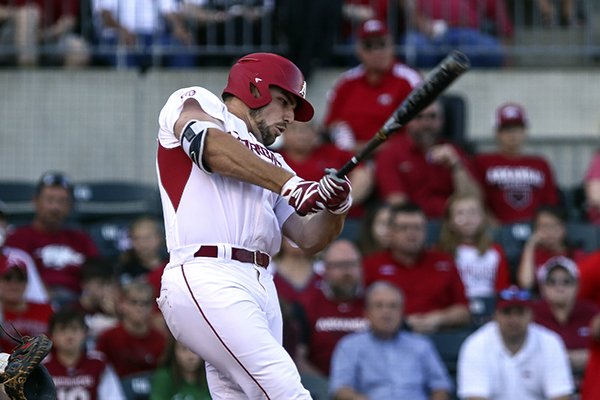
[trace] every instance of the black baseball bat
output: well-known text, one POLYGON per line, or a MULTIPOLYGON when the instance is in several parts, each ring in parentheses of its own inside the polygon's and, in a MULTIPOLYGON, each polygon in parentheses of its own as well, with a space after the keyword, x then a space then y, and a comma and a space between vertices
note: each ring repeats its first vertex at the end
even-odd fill
POLYGON ((458 51, 454 51, 445 58, 426 76, 421 84, 412 90, 408 96, 387 121, 369 141, 364 148, 352 157, 342 168, 337 171, 336 175, 341 178, 345 176, 355 168, 360 162, 374 151, 378 146, 389 138, 389 136, 405 125, 420 112, 434 101, 455 79, 468 70, 470 66, 470 62, 467 56, 458 51))

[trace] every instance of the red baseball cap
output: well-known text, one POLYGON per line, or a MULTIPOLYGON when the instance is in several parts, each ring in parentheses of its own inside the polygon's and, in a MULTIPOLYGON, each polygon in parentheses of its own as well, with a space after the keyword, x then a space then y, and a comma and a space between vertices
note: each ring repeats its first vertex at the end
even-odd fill
POLYGON ((371 19, 364 22, 359 29, 358 33, 358 37, 360 40, 365 39, 369 37, 374 37, 387 36, 389 32, 386 25, 383 21, 375 19, 371 19))
POLYGON ((496 309, 500 310, 511 307, 524 307, 529 308, 531 304, 532 297, 530 292, 526 290, 521 289, 513 284, 512 286, 500 291, 497 296, 496 309))
POLYGON ((20 260, 15 258, 7 257, 3 255, 0 255, 0 275, 4 275, 16 269, 20 271, 26 278, 27 274, 27 268, 25 264, 20 260))
POLYGON ((527 115, 524 107, 516 103, 505 103, 496 109, 495 126, 497 129, 502 128, 508 126, 519 126, 528 127, 528 122, 527 115))

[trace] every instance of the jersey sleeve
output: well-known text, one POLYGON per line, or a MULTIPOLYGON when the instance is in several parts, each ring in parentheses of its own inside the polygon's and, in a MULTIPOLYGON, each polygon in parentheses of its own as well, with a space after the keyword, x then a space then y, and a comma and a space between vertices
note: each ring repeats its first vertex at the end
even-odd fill
POLYGON ((206 89, 199 87, 190 87, 177 90, 171 95, 163 107, 159 115, 159 130, 158 139, 161 145, 166 148, 173 148, 179 146, 180 142, 175 135, 174 130, 174 126, 181 113, 184 103, 189 99, 195 99, 204 111, 212 117, 222 122, 225 122, 227 111, 225 104, 215 95, 206 89))

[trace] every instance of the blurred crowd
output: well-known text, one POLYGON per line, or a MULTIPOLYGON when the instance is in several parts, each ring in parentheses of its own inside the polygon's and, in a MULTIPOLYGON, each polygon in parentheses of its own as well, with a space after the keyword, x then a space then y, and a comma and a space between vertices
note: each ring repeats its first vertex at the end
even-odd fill
MULTIPOLYGON (((507 99, 495 109, 490 135, 496 139, 496 149, 485 153, 471 147, 462 132, 446 123, 454 117, 447 97, 430 104, 350 174, 354 200, 342 236, 316 257, 309 257, 286 239, 270 267, 278 290, 284 324, 284 346, 300 370, 303 382, 315 399, 564 399, 600 399, 600 249, 581 245, 577 230, 570 230, 573 215, 554 178, 554 168, 543 156, 523 152, 531 122, 525 106, 507 99)), ((38 65, 46 56, 61 57, 57 65, 82 66, 100 55, 106 65, 149 66, 157 53, 148 50, 157 43, 183 49, 196 45, 205 33, 215 39, 236 33, 225 29, 194 31, 190 28, 234 21, 260 20, 264 12, 295 18, 285 26, 293 57, 309 77, 317 57, 325 60, 330 44, 325 37, 296 37, 305 27, 301 15, 319 15, 331 8, 339 12, 338 19, 306 18, 332 29, 330 39, 346 33, 353 44, 355 65, 342 74, 331 88, 322 124, 293 123, 276 148, 301 178, 318 181, 325 168, 340 168, 354 152, 363 148, 413 88, 421 83, 422 74, 396 57, 395 43, 416 42, 418 66, 431 67, 452 48, 488 49, 469 55, 477 67, 499 66, 505 64, 502 47, 511 36, 511 24, 502 0, 468 1, 403 0, 395 3, 368 1, 302 1, 276 2, 96 0, 92 2, 0 0, 0 42, 9 41, 18 50, 11 61, 24 66, 38 65), (388 25, 390 11, 408 13, 413 26, 388 25), (483 30, 482 10, 489 10, 497 31, 483 30), (79 17, 86 11, 95 23, 88 26, 79 17)), ((47 171, 38 179, 33 198, 35 214, 31 220, 12 223, 10 214, 0 208, 0 319, 10 334, 25 335, 47 334, 55 344, 45 363, 56 384, 60 398, 137 399, 210 399, 201 359, 172 338, 156 305, 162 272, 168 261, 162 223, 158 215, 138 215, 127 221, 126 239, 117 254, 106 253, 84 224, 72 220, 76 186, 65 172, 47 171)), ((600 153, 596 155, 581 180, 586 206, 577 223, 588 226, 600 225, 600 153)), ((546 23, 574 24, 586 22, 576 9, 577 2, 539 1, 546 23)), ((200 65, 197 54, 178 51, 160 57, 166 66, 181 67, 200 65)), ((0 334, 0 348, 7 352, 15 345, 7 332, 0 334)))
POLYGON ((376 18, 388 23, 399 46, 405 46, 404 58, 412 67, 431 68, 452 48, 460 48, 470 56, 475 67, 499 67, 511 64, 505 48, 511 45, 514 35, 513 20, 528 21, 541 26, 578 27, 586 24, 587 2, 579 0, 539 0, 523 2, 511 0, 335 0, 326 1, 306 0, 0 0, 0 63, 4 65, 81 67, 87 65, 145 69, 151 67, 185 68, 209 65, 229 65, 242 54, 262 50, 283 52, 299 66, 308 79, 317 65, 348 65, 353 59, 351 52, 332 56, 333 45, 350 45, 355 42, 357 29, 366 20, 376 18))

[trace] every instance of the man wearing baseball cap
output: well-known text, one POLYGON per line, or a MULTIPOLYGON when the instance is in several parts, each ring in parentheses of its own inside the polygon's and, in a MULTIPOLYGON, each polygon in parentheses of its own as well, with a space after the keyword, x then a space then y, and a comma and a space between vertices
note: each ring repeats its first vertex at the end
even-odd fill
POLYGON ((63 173, 55 171, 47 171, 40 177, 33 202, 35 207, 35 215, 32 224, 16 228, 7 238, 6 245, 21 249, 30 255, 34 260, 41 277, 49 292, 50 298, 54 306, 58 307, 62 305, 75 302, 80 292, 80 267, 86 259, 97 257, 99 253, 91 237, 84 231, 66 226, 67 219, 71 211, 73 202, 72 190, 73 186, 69 178, 63 173))
POLYGON ((363 147, 415 87, 421 82, 422 78, 419 72, 396 60, 393 40, 384 22, 376 19, 371 19, 364 22, 357 32, 355 54, 360 61, 359 65, 343 73, 329 93, 324 121, 325 127, 329 132, 334 143, 340 148, 352 151, 363 147))
MULTIPOLYGON (((52 308, 48 304, 28 302, 24 296, 27 283, 27 266, 18 259, 10 258, 0 255, 0 298, 1 320, 7 322, 18 331, 21 335, 30 336, 32 337, 47 332, 49 318, 52 314, 52 308)), ((7 336, 3 331, 0 335, 0 347, 5 351, 12 349, 15 345, 14 341, 7 336)))
POLYGON ((461 346, 458 361, 457 386, 459 398, 467 400, 477 399, 496 400, 516 399, 523 400, 568 400, 570 395, 574 393, 574 384, 566 350, 563 342, 558 334, 532 322, 531 294, 512 285, 498 294, 494 320, 487 323, 470 335, 461 346))
POLYGON ((506 224, 527 221, 531 220, 536 210, 543 205, 556 205, 558 201, 558 193, 552 169, 546 160, 540 156, 523 154, 523 149, 529 124, 525 108, 520 104, 509 102, 498 107, 494 116, 494 127, 498 147, 496 152, 478 155, 475 159, 475 169, 479 174, 479 179, 485 193, 486 203, 495 218, 501 223, 506 224))

